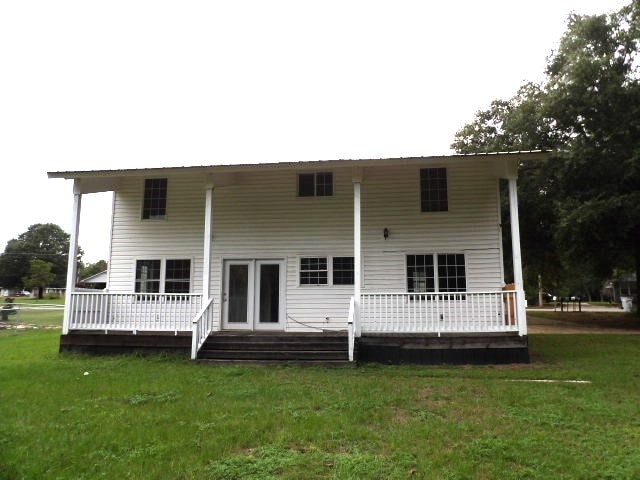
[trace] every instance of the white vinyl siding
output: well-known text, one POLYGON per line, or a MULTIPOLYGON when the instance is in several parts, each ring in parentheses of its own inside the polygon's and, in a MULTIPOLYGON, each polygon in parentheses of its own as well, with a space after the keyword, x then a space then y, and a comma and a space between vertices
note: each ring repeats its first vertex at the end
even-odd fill
POLYGON ((191 259, 191 292, 201 292, 204 220, 204 205, 205 191, 199 180, 186 177, 176 177, 168 180, 167 218, 160 222, 151 222, 140 218, 144 182, 135 178, 127 179, 114 196, 111 254, 109 269, 109 292, 134 292, 136 259, 191 259))
MULTIPOLYGON (((333 169, 333 195, 317 199, 298 198, 298 172, 294 169, 273 169, 237 174, 235 184, 214 188, 211 287, 216 318, 220 319, 220 304, 223 260, 253 259, 258 260, 278 259, 286 261, 286 330, 345 329, 350 297, 353 293, 353 285, 330 285, 315 286, 299 285, 299 259, 303 257, 326 257, 330 270, 332 257, 353 257, 353 195, 352 168, 333 169)), ((363 292, 405 292, 407 287, 406 255, 421 253, 462 253, 466 260, 466 282, 468 291, 499 291, 502 286, 500 251, 500 234, 496 177, 491 175, 490 162, 478 158, 472 161, 451 159, 447 164, 448 211, 432 214, 420 212, 420 169, 427 165, 408 165, 365 168, 362 184, 362 224, 363 292), (384 240, 384 228, 389 228, 389 238, 384 240)), ((167 219, 161 223, 140 221, 140 202, 142 187, 141 179, 127 179, 115 195, 112 254, 110 268, 110 292, 133 292, 136 258, 192 258, 192 293, 201 292, 206 177, 183 174, 168 178, 167 219)))

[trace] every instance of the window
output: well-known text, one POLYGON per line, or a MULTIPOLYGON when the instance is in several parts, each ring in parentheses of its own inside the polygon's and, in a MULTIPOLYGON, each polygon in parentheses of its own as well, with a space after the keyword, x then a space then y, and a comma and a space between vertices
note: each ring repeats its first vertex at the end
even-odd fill
POLYGON ((354 257, 333 257, 332 268, 333 266, 333 285, 354 285, 354 257))
POLYGON ((177 259, 175 260, 137 260, 136 265, 135 292, 140 293, 190 293, 191 272, 190 265, 191 261, 187 259, 177 259))
POLYGON ((190 260, 166 260, 165 287, 165 293, 189 293, 190 287, 190 280, 191 276, 190 271, 190 260))
POLYGON ((433 255, 407 255, 407 282, 408 292, 431 292, 435 291, 434 264, 433 255))
POLYGON ((420 170, 421 209, 422 212, 427 212, 448 211, 447 168, 425 168, 420 170))
POLYGON ((300 259, 300 285, 354 285, 354 257, 304 257, 300 259))
POLYGON ((463 254, 440 254, 437 256, 438 270, 438 283, 440 292, 464 292, 466 288, 465 259, 463 254))
POLYGON ((407 255, 407 286, 408 292, 462 292, 466 291, 466 278, 465 255, 457 253, 455 254, 441 254, 407 255))
POLYGON ((160 292, 160 284, 161 260, 137 260, 136 266, 135 292, 144 293, 156 293, 160 292))
POLYGON ((157 179, 145 179, 142 218, 145 219, 164 219, 166 215, 167 187, 167 178, 159 178, 157 179))
POLYGON ((333 196, 333 173, 329 172, 318 172, 316 173, 310 173, 298 174, 298 196, 302 197, 315 196, 333 196))
POLYGON ((328 284, 328 266, 326 257, 306 257, 300 259, 300 285, 324 285, 328 284))

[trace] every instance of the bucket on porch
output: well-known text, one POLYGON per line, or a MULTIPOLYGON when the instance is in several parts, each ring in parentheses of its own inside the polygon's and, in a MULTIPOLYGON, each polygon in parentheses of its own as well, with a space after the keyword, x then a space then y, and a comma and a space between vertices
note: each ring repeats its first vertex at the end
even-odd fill
MULTIPOLYGON (((516 314, 515 295, 504 295, 503 299, 505 310, 505 325, 516 325, 516 314)), ((505 285, 502 290, 505 291, 515 291, 516 289, 515 283, 511 283, 505 285)))

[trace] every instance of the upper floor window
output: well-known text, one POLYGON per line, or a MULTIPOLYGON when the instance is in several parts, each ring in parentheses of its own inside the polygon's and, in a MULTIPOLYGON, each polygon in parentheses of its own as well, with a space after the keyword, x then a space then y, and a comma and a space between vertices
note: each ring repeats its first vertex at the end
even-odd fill
POLYGON ((420 170, 421 211, 426 212, 448 211, 448 199, 447 172, 447 168, 424 168, 420 170))
POLYGON ((159 178, 155 179, 145 179, 142 215, 142 219, 164 219, 166 216, 167 190, 167 178, 159 178))
POLYGON ((333 172, 316 172, 314 173, 304 173, 298 174, 298 196, 304 197, 309 196, 333 196, 333 172))

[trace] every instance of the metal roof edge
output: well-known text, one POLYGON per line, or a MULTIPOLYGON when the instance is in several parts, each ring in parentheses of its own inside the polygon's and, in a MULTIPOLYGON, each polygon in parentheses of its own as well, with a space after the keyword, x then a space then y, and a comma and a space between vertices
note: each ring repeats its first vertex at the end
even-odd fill
POLYGON ((65 171, 55 171, 47 172, 48 178, 56 178, 73 179, 89 177, 107 177, 153 175, 160 175, 170 173, 204 173, 261 170, 272 168, 298 168, 302 167, 346 165, 352 164, 362 166, 381 166, 396 163, 411 163, 425 161, 446 161, 452 159, 467 159, 465 158, 519 156, 531 159, 540 159, 548 157, 554 152, 550 150, 529 150, 527 151, 511 151, 462 154, 456 153, 452 154, 428 156, 398 157, 371 159, 344 159, 322 160, 294 161, 255 163, 218 164, 194 166, 150 167, 124 169, 65 171))

